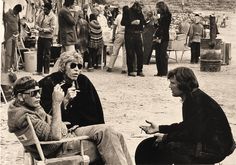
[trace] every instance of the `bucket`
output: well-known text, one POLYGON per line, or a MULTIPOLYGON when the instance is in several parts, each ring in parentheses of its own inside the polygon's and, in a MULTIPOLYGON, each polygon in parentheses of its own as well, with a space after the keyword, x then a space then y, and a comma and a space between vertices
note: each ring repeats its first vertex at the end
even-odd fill
POLYGON ((37 68, 37 52, 35 51, 27 51, 29 52, 24 52, 25 65, 24 67, 26 72, 35 72, 37 68))
POLYGON ((221 60, 207 60, 201 59, 201 62, 200 71, 211 72, 219 72, 221 69, 221 60))
POLYGON ((203 39, 201 40, 200 51, 200 69, 201 71, 212 72, 219 72, 221 69, 221 49, 222 41, 221 39, 217 39, 215 40, 215 44, 213 48, 211 47, 210 47, 212 42, 211 41, 210 39, 203 39))

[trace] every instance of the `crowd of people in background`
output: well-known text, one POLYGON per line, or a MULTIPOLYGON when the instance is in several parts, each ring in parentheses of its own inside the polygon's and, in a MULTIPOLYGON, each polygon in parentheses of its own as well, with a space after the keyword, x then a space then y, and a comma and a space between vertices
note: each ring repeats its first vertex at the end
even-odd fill
MULTIPOLYGON (((152 50, 156 50, 156 62, 157 72, 154 76, 166 76, 168 69, 168 60, 167 49, 169 46, 169 40, 175 40, 177 34, 184 34, 186 38, 186 43, 191 49, 191 63, 198 63, 200 54, 199 46, 201 38, 207 37, 207 31, 209 34, 209 20, 205 18, 200 14, 191 13, 171 13, 166 3, 161 0, 157 1, 156 9, 146 8, 142 1, 136 1, 130 5, 122 6, 118 5, 114 6, 107 4, 103 6, 96 4, 85 4, 78 9, 75 0, 66 0, 58 11, 55 6, 54 1, 45 1, 37 11, 35 18, 35 25, 30 28, 27 26, 27 17, 21 18, 21 31, 16 25, 13 32, 9 32, 8 21, 5 19, 9 12, 5 14, 4 21, 6 29, 5 37, 6 53, 6 63, 4 68, 6 72, 11 68, 17 68, 13 64, 16 60, 12 56, 7 54, 16 54, 15 49, 11 49, 8 44, 11 40, 6 36, 10 33, 21 34, 26 30, 30 35, 30 29, 36 29, 37 33, 37 66, 36 75, 47 75, 50 71, 51 52, 50 51, 52 45, 57 41, 61 46, 61 52, 74 50, 78 51, 83 55, 84 61, 83 67, 89 71, 93 71, 101 66, 101 54, 104 53, 110 55, 110 60, 106 70, 111 73, 120 50, 121 46, 123 50, 122 67, 122 73, 126 73, 130 76, 144 76, 143 69, 143 64, 149 64, 152 54, 152 50), (154 29, 147 33, 152 33, 153 41, 148 40, 150 45, 144 43, 145 36, 145 32, 150 29, 150 25, 154 29), (193 31, 198 23, 200 33, 193 31), (106 45, 108 41, 113 44, 112 48, 106 45), (148 55, 145 54, 148 50, 148 55)), ((226 17, 224 13, 221 26, 225 26, 226 17)), ((16 16, 21 11, 18 4, 18 10, 14 9, 16 16)), ((19 17, 15 20, 16 24, 20 21, 19 17)), ((9 45, 14 46, 14 43, 9 45)), ((218 15, 216 20, 218 22, 218 15)))

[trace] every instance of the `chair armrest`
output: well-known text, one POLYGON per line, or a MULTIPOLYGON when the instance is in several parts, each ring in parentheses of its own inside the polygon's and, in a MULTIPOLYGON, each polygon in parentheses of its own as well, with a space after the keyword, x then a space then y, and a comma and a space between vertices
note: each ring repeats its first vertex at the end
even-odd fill
POLYGON ((50 144, 61 143, 77 140, 87 140, 90 138, 87 136, 76 136, 78 137, 68 138, 63 139, 56 141, 40 141, 40 144, 50 144))

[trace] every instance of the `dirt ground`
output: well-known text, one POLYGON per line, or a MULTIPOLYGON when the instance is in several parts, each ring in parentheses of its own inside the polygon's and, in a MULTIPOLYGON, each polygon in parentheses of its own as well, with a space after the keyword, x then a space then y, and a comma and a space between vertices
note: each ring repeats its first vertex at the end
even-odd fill
MULTIPOLYGON (((166 78, 156 77, 153 76, 156 72, 155 64, 144 65, 144 69, 145 77, 127 77, 127 75, 120 74, 121 70, 121 58, 119 57, 113 73, 108 73, 104 70, 96 70, 93 72, 84 72, 84 74, 88 76, 95 86, 99 95, 103 106, 106 123, 124 135, 131 155, 134 158, 135 151, 136 147, 143 139, 147 137, 144 133, 140 135, 139 125, 144 124, 146 119, 157 123, 158 124, 167 124, 181 121, 181 102, 179 98, 172 97, 169 87, 169 83, 166 78)), ((184 66, 192 68, 197 76, 201 89, 203 90, 215 99, 223 108, 227 116, 235 138, 236 140, 236 79, 236 62, 235 58, 236 42, 236 14, 230 13, 229 18, 228 25, 225 29, 219 28, 220 34, 217 38, 221 38, 224 42, 231 43, 231 53, 232 59, 230 65, 222 65, 220 72, 200 72, 200 64, 189 64, 190 56, 188 51, 184 55, 183 61, 177 63, 171 59, 169 62, 169 70, 179 66, 184 66)), ((7 123, 7 110, 8 104, 2 104, 0 112, 1 113, 0 130, 1 141, 0 160, 2 165, 16 164, 18 165, 23 164, 23 149, 14 135, 8 132, 7 123)), ((236 151, 231 156, 227 157, 222 163, 225 165, 233 165, 236 161, 236 151)), ((18 77, 32 74, 22 71, 17 73, 18 77)), ((177 52, 179 61, 181 52, 177 52)), ((33 76, 38 80, 43 77, 33 76)), ((170 57, 174 56, 173 51, 170 57)))

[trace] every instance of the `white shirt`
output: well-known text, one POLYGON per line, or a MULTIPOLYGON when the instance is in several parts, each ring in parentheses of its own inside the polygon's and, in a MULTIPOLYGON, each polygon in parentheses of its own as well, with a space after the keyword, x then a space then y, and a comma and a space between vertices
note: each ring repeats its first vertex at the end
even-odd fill
POLYGON ((118 14, 114 22, 115 25, 117 25, 117 29, 116 33, 124 33, 125 29, 125 26, 122 26, 121 23, 122 18, 122 14, 118 14))

